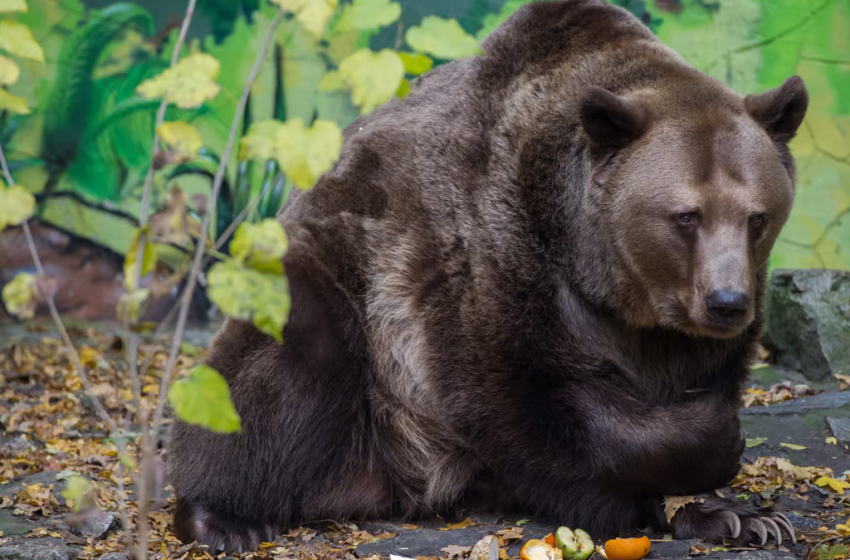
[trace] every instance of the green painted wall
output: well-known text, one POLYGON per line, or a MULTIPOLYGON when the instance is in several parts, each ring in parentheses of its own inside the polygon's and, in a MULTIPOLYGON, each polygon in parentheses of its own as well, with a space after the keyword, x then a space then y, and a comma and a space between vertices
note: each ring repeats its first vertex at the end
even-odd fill
MULTIPOLYGON (((134 6, 96 0, 30 0, 30 12, 17 17, 29 25, 45 51, 47 64, 22 63, 22 79, 10 91, 26 98, 35 111, 23 117, 0 116, 0 140, 7 149, 19 181, 41 195, 41 217, 123 252, 128 246, 133 224, 113 213, 138 211, 141 180, 148 160, 155 103, 143 102, 133 92, 139 82, 162 69, 172 34, 167 26, 180 22, 186 0, 146 0, 134 6)), ((799 167, 798 194, 794 212, 775 249, 772 262, 774 267, 824 267, 850 269, 850 0, 610 0, 634 12, 667 44, 679 52, 687 61, 744 94, 775 87, 791 74, 801 74, 813 95, 808 116, 792 146, 799 167)), ((210 163, 222 149, 237 97, 273 13, 265 0, 199 0, 200 9, 190 35, 191 48, 209 51, 222 62, 222 94, 202 110, 183 113, 180 117, 192 121, 204 136, 210 163)), ((255 121, 278 116, 334 119, 344 126, 357 115, 344 92, 319 93, 318 82, 333 62, 315 48, 314 42, 292 20, 284 23, 278 36, 281 57, 266 64, 252 94, 249 117, 255 121)), ((457 19, 467 31, 480 36, 525 0, 401 0, 403 29, 417 24, 428 13, 457 19)), ((400 35, 397 25, 379 31, 349 34, 333 40, 329 54, 342 56, 369 42, 374 47, 395 47, 400 35)), ((241 175, 235 159, 229 169, 232 212, 262 187, 263 168, 244 163, 241 175)), ((203 194, 209 190, 210 179, 196 172, 178 177, 181 188, 191 194, 203 194)), ((164 199, 168 184, 163 177, 155 192, 157 200, 164 199)))

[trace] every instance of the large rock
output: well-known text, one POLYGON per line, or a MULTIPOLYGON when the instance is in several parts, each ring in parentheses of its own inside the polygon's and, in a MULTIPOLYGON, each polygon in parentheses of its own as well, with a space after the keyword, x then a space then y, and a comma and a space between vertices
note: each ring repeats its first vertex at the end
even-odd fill
POLYGON ((810 381, 825 381, 834 373, 850 373, 850 272, 820 269, 804 270, 775 270, 768 284, 766 298, 766 330, 763 343, 771 352, 778 365, 799 371, 810 381))
POLYGON ((0 560, 69 560, 72 555, 71 549, 59 539, 49 538, 42 538, 9 543, 3 544, 0 548, 0 560))

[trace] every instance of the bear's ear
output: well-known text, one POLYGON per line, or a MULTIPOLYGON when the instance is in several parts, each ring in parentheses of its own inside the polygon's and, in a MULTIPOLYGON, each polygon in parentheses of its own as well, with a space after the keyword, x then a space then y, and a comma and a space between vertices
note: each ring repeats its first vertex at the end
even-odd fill
POLYGON ((795 135, 806 114, 809 97, 805 86, 801 78, 795 75, 789 78, 780 86, 766 92, 747 96, 744 101, 746 110, 768 133, 775 141, 787 144, 795 135))
POLYGON ((580 120, 583 128, 595 147, 605 149, 620 149, 642 135, 646 128, 647 122, 647 115, 645 110, 637 103, 618 96, 600 87, 590 86, 585 89, 580 111, 580 120))

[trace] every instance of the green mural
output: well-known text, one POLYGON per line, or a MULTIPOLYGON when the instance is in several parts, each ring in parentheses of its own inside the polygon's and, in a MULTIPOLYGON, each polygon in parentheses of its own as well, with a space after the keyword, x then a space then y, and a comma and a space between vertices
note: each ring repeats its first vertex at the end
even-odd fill
MULTIPOLYGON (((140 98, 136 86, 166 68, 185 1, 147 0, 133 4, 86 0, 29 0, 30 10, 15 17, 29 26, 45 53, 46 63, 21 62, 21 79, 8 90, 24 98, 33 109, 29 115, 0 114, 0 137, 18 181, 37 195, 40 218, 123 253, 130 243, 150 152, 157 101, 140 98)), ((802 75, 813 97, 806 121, 792 147, 798 163, 798 193, 794 212, 773 254, 773 267, 822 267, 850 269, 850 4, 846 0, 609 0, 633 12, 685 60, 744 94, 775 87, 792 74, 802 75)), ((272 57, 263 66, 244 116, 244 131, 253 123, 269 119, 299 118, 308 123, 318 118, 346 125, 360 114, 347 91, 324 87, 343 59, 362 48, 408 50, 404 33, 430 15, 455 19, 468 34, 480 40, 527 0, 400 0, 401 15, 367 29, 331 23, 332 32, 319 42, 292 18, 281 23, 272 57)), ((156 176, 154 207, 165 199, 174 181, 202 211, 240 92, 275 10, 264 0, 199 0, 199 9, 190 34, 189 52, 206 51, 221 61, 221 94, 198 110, 171 109, 167 119, 192 122, 205 142, 200 158, 170 167, 156 176)), ((218 206, 216 228, 220 233, 254 196, 262 196, 256 217, 274 216, 293 184, 273 165, 239 161, 233 156, 218 206)))

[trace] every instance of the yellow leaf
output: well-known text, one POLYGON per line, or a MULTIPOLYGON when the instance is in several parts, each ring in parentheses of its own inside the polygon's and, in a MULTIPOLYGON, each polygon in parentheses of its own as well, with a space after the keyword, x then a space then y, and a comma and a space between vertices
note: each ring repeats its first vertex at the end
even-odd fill
POLYGON ((44 57, 43 50, 34 39, 29 29, 26 25, 16 21, 10 20, 0 20, 0 47, 11 54, 40 62, 44 62, 44 57))
POLYGON ((282 225, 274 219, 270 218, 255 224, 243 223, 238 227, 230 244, 230 253, 233 258, 257 270, 279 274, 283 272, 282 259, 287 249, 287 239, 282 225))
MULTIPOLYGON (((125 285, 129 293, 134 292, 137 287, 135 283, 136 265, 139 245, 142 239, 142 228, 136 230, 133 237, 124 262, 124 275, 125 285)), ((154 270, 156 264, 157 258, 156 246, 152 243, 146 241, 143 251, 143 257, 140 278, 145 276, 154 270)), ((146 226, 145 233, 149 232, 150 226, 146 226)))
POLYGON ((31 112, 24 99, 18 96, 11 94, 1 87, 0 88, 0 110, 7 110, 19 114, 28 114, 31 112))
POLYGON ((825 443, 832 445, 837 445, 837 438, 833 437, 828 437, 825 439, 825 443))
POLYGON ((172 163, 184 162, 194 158, 203 145, 200 135, 192 125, 184 121, 174 121, 163 123, 156 131, 170 149, 173 154, 172 163))
POLYGON ((139 320, 144 312, 150 295, 150 289, 144 288, 140 288, 121 295, 116 307, 116 315, 121 321, 125 321, 135 325, 139 320))
POLYGON ((20 273, 2 288, 2 298, 8 312, 16 316, 21 319, 31 319, 34 315, 36 306, 35 289, 36 276, 31 274, 24 273, 20 273))
POLYGON ((143 98, 162 98, 182 109, 197 108, 206 101, 214 98, 220 90, 220 86, 214 81, 219 75, 220 63, 212 56, 205 53, 194 53, 184 58, 173 67, 167 69, 159 75, 140 84, 136 90, 143 98))
POLYGON ((240 158, 276 159, 284 171, 297 187, 304 189, 310 189, 322 174, 329 170, 338 157, 342 144, 342 133, 337 125, 331 121, 317 120, 309 129, 301 119, 291 119, 283 123, 274 120, 264 121, 251 126, 246 136, 242 139, 240 149, 240 158))
POLYGON ((18 66, 14 61, 1 55, 0 56, 0 86, 11 85, 18 81, 20 73, 18 66))
POLYGON ((327 22, 337 7, 338 0, 270 0, 275 4, 286 10, 295 14, 296 18, 302 25, 306 29, 318 38, 322 35, 327 22))
POLYGON ((850 488, 850 483, 826 476, 822 476, 815 481, 815 483, 818 487, 827 488, 832 491, 841 494, 843 494, 846 489, 850 488))
POLYGON ((808 447, 795 444, 787 443, 780 443, 780 446, 786 447, 786 448, 794 450, 803 450, 808 449, 806 448, 808 447))
POLYGON ((387 48, 377 53, 367 49, 363 49, 354 53, 342 61, 339 66, 339 71, 352 92, 352 101, 359 106, 362 114, 367 114, 371 112, 378 106, 393 98, 398 90, 404 76, 404 66, 401 59, 397 53, 387 48))
POLYGON ((4 185, 0 180, 0 232, 7 226, 20 224, 31 216, 35 208, 35 199, 27 190, 18 185, 3 189, 4 185))
POLYGON ((27 12, 28 8, 27 4, 25 0, 0 0, 0 13, 7 12, 27 12))
POLYGON ((478 523, 474 521, 467 517, 466 519, 458 523, 454 524, 449 523, 447 526, 439 529, 441 531, 453 530, 460 529, 464 529, 470 527, 478 526, 478 523))

